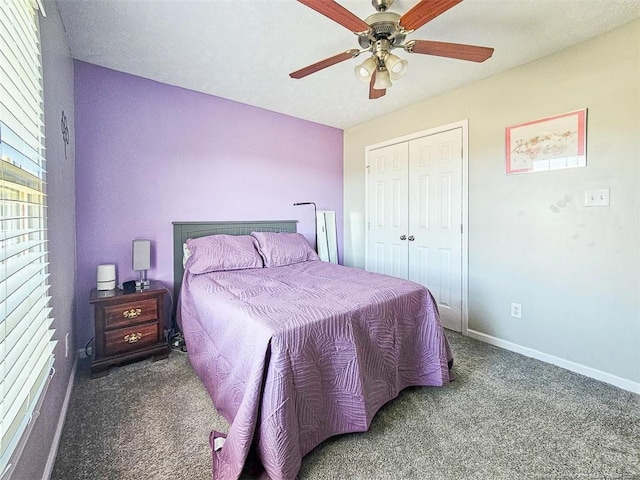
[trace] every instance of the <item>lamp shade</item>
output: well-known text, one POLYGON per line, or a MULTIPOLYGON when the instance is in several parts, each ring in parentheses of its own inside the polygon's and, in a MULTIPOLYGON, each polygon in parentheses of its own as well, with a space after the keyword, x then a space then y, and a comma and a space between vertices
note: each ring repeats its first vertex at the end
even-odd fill
POLYGON ((406 73, 408 66, 408 62, 405 60, 400 58, 393 54, 389 54, 385 61, 385 65, 387 69, 392 80, 396 80, 402 77, 406 73))
POLYGON ((150 269, 150 240, 133 240, 133 245, 132 249, 133 255, 133 259, 132 263, 133 269, 137 271, 150 269))
POLYGON ((378 90, 383 90, 392 86, 392 84, 388 70, 384 69, 379 69, 376 73, 375 82, 372 88, 378 90))
POLYGON ((354 72, 358 79, 365 83, 369 82, 373 73, 377 67, 377 60, 373 57, 369 57, 361 64, 355 67, 354 72))

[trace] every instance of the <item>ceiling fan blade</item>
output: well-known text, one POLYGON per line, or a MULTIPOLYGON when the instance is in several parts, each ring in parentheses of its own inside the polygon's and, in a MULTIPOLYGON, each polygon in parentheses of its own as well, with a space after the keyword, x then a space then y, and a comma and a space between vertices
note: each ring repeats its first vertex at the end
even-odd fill
POLYGON ((385 95, 386 93, 386 89, 374 89, 373 86, 375 82, 376 71, 375 69, 372 75, 369 87, 369 99, 376 99, 381 97, 385 95))
POLYGON ((356 49, 352 49, 320 61, 289 74, 290 78, 299 79, 323 69, 346 60, 356 57, 360 51, 356 49))
POLYGON ((411 53, 425 54, 477 62, 483 62, 492 56, 494 50, 493 48, 470 45, 443 42, 420 40, 414 40, 406 43, 405 50, 411 53))
POLYGON ((344 7, 332 0, 297 0, 301 3, 313 9, 345 27, 355 33, 365 32, 369 30, 369 25, 344 7))
POLYGON ((403 14, 399 20, 400 25, 407 31, 412 31, 417 29, 440 15, 449 9, 461 2, 463 0, 421 0, 416 5, 404 14, 403 14))

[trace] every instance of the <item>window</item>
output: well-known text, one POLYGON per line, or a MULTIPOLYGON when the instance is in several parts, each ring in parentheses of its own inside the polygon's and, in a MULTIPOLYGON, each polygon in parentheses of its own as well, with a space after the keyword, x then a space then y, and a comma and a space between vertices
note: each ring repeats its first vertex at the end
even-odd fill
POLYGON ((0 317, 0 474, 5 471, 28 425, 49 378, 53 360, 53 347, 51 323, 47 280, 48 270, 46 202, 46 167, 44 155, 44 121, 41 64, 36 0, 13 0, 0 2, 0 317))

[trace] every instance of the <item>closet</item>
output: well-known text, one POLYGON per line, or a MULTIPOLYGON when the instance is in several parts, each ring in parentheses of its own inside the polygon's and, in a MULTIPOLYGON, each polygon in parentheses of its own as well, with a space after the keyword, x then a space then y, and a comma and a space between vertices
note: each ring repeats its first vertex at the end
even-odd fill
POLYGON ((443 326, 461 332, 462 320, 462 239, 463 204, 462 200, 463 130, 461 126, 407 139, 400 139, 367 149, 366 264, 366 270, 411 280, 426 286, 436 298, 443 326))

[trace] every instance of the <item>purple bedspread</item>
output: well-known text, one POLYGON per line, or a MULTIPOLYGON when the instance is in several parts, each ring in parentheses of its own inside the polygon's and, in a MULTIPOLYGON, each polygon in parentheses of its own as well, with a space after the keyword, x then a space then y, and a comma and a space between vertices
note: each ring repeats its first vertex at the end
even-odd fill
POLYGON ((310 261, 289 266, 184 276, 181 296, 181 321, 191 363, 206 387, 217 410, 231 423, 224 446, 213 454, 213 478, 227 480, 238 479, 253 443, 269 479, 295 479, 303 456, 328 437, 347 432, 366 431, 377 410, 407 386, 438 386, 450 380, 448 363, 453 358, 431 295, 424 287, 412 282, 318 261, 310 261))

